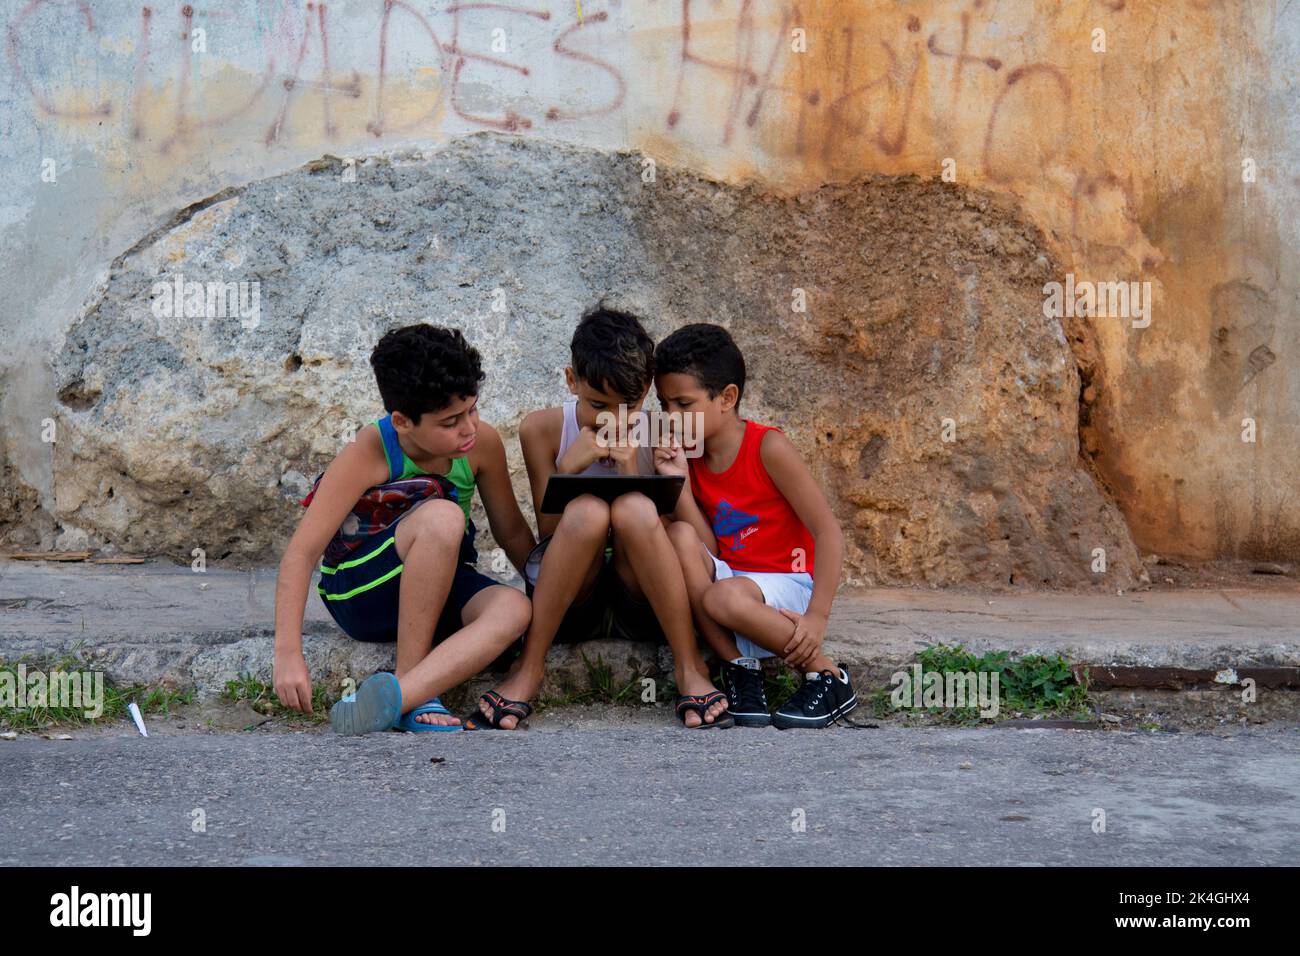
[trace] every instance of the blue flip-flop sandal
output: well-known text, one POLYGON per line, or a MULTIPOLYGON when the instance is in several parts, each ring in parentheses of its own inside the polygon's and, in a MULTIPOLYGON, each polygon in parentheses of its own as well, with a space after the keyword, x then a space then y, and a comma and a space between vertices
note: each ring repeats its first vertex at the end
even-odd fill
POLYGON ((388 729, 394 726, 401 716, 401 689, 397 678, 392 673, 382 672, 372 676, 362 683, 355 693, 345 697, 333 705, 330 711, 331 727, 337 734, 364 734, 388 729))
POLYGON ((433 724, 417 721, 416 717, 423 714, 432 714, 452 716, 450 712, 443 706, 439 699, 435 697, 427 703, 416 708, 403 716, 396 724, 394 729, 410 732, 439 731, 462 731, 461 724, 433 724))

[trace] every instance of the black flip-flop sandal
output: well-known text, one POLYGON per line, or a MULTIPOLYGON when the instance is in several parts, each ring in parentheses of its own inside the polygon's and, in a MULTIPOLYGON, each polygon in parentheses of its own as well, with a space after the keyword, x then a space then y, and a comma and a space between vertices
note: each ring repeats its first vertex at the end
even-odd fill
POLYGON ((707 721, 705 717, 707 710, 720 700, 727 700, 726 694, 716 690, 706 695, 697 695, 677 696, 675 704, 676 715, 685 727, 685 715, 687 711, 694 711, 699 717, 701 722, 698 726, 687 729, 724 728, 734 727, 735 722, 734 717, 725 711, 712 722, 707 721))
POLYGON ((499 722, 508 715, 517 718, 516 730, 532 714, 532 706, 526 702, 509 700, 495 691, 489 691, 480 696, 480 701, 486 701, 490 710, 490 716, 485 716, 478 708, 462 719, 463 730, 502 729, 499 722))

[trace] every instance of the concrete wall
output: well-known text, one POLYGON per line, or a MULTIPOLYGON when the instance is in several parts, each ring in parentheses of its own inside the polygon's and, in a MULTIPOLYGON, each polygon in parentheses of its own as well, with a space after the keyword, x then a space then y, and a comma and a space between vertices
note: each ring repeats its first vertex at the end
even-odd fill
POLYGON ((54 486, 51 451, 41 429, 56 407, 50 360, 112 260, 190 203, 319 157, 420 147, 486 128, 604 148, 631 148, 723 181, 753 180, 775 193, 791 193, 868 172, 938 177, 947 169, 961 184, 1013 194, 1077 281, 1150 281, 1154 301, 1148 327, 1122 317, 1064 321, 1082 373, 1083 446, 1144 549, 1195 558, 1300 555, 1299 378, 1292 367, 1298 341, 1300 107, 1290 85, 1300 53, 1300 6, 1277 0, 967 0, 963 2, 720 0, 465 5, 374 0, 234 0, 209 6, 35 1, 0 4, 6 31, 0 127, 0 264, 4 489, 8 509, 38 522, 54 486), (1246 418, 1255 422, 1255 441, 1242 441, 1246 418))

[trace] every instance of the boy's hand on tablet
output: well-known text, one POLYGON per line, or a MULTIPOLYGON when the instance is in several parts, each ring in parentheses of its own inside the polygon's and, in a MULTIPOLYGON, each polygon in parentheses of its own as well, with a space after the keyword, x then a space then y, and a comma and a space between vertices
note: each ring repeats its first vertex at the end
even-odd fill
POLYGON ((795 631, 790 641, 785 648, 782 655, 787 662, 795 666, 805 667, 819 656, 827 627, 827 618, 816 614, 807 614, 801 615, 786 609, 779 609, 781 614, 795 624, 795 631))
POLYGON ((606 460, 609 456, 608 449, 600 446, 595 428, 583 426, 562 459, 559 470, 564 473, 571 474, 579 473, 598 460, 606 460))
POLYGON ((638 455, 639 447, 630 441, 626 444, 609 446, 607 450, 609 459, 614 462, 620 474, 625 475, 637 475, 639 462, 638 455))
POLYGON ((661 475, 681 476, 685 478, 688 474, 688 466, 682 446, 675 437, 670 440, 668 445, 656 447, 654 451, 654 460, 656 472, 661 475))

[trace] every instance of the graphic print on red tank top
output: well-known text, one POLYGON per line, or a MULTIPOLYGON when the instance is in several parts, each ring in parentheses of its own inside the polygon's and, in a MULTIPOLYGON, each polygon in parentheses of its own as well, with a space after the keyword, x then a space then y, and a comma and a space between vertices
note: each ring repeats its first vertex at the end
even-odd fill
POLYGON ((776 428, 747 420, 741 445, 735 460, 728 469, 720 473, 711 472, 699 458, 688 459, 692 491, 713 530, 718 542, 718 557, 734 569, 739 571, 788 573, 804 571, 812 576, 814 569, 813 537, 768 474, 760 456, 763 434, 776 428))

